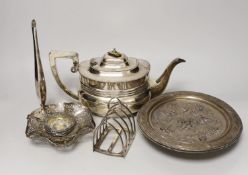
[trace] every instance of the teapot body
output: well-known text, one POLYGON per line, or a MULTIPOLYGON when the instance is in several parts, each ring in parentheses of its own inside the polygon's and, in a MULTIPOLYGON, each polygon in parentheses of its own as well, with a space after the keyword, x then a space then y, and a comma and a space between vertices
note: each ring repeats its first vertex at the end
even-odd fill
POLYGON ((140 90, 140 92, 137 88, 138 91, 134 93, 132 91, 134 90, 125 90, 125 92, 117 93, 119 92, 115 90, 115 92, 111 93, 101 93, 99 94, 90 92, 90 91, 85 90, 85 88, 81 88, 83 89, 79 91, 79 101, 84 105, 88 107, 92 112, 93 113, 99 116, 105 116, 108 110, 108 104, 111 99, 116 98, 117 98, 122 101, 123 104, 127 105, 130 110, 132 113, 136 113, 144 104, 150 100, 151 96, 150 91, 147 89, 140 90), (129 93, 129 92, 133 93, 132 95, 127 93, 129 93), (129 95, 124 95, 127 94, 129 95))
POLYGON ((107 113, 108 109, 107 103, 113 98, 117 98, 123 102, 130 109, 132 113, 136 113, 146 102, 150 100, 151 96, 149 88, 149 73, 150 67, 149 63, 145 60, 138 60, 138 68, 136 67, 133 69, 139 69, 140 75, 136 72, 129 69, 126 72, 117 70, 109 72, 101 72, 96 70, 91 66, 96 66, 101 64, 101 58, 96 58, 84 61, 79 64, 78 70, 80 74, 80 85, 79 98, 80 102, 90 108, 93 113, 103 117, 107 113), (94 61, 94 64, 91 63, 94 61))

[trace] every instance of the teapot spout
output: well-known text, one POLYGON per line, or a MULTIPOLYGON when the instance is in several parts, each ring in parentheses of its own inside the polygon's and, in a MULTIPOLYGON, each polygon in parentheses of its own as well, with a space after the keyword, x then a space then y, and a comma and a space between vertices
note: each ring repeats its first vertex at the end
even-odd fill
POLYGON ((173 60, 165 70, 161 76, 157 79, 154 85, 152 85, 150 89, 152 99, 154 97, 155 97, 163 92, 167 85, 170 77, 171 73, 176 65, 183 62, 187 62, 185 60, 180 58, 177 58, 173 60))

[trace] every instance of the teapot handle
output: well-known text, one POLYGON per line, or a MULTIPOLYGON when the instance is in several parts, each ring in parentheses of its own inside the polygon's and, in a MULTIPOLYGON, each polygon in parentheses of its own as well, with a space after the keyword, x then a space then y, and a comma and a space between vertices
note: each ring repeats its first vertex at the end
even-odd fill
POLYGON ((79 60, 78 57, 78 53, 74 52, 64 52, 52 51, 49 53, 49 57, 51 69, 54 77, 57 83, 62 90, 73 98, 77 100, 79 100, 79 99, 78 95, 74 93, 65 86, 62 82, 58 74, 56 63, 56 59, 59 58, 61 58, 72 59, 73 63, 73 67, 71 69, 72 72, 74 73, 78 71, 79 60))

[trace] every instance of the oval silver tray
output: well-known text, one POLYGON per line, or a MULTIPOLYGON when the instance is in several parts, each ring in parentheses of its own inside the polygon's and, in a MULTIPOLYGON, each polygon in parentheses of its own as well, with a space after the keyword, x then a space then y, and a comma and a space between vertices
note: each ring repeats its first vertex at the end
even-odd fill
POLYGON ((170 150, 187 153, 203 153, 225 149, 236 143, 242 131, 243 126, 241 120, 236 112, 227 104, 221 100, 205 94, 187 91, 180 91, 176 92, 166 93, 155 98, 145 104, 139 112, 137 120, 140 128, 145 137, 156 144, 170 150))

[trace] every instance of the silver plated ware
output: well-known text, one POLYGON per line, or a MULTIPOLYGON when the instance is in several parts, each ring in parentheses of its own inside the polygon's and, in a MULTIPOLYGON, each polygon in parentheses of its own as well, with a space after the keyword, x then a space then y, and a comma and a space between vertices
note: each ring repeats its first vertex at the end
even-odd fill
POLYGON ((32 27, 34 46, 35 73, 35 83, 37 94, 40 100, 41 107, 37 109, 28 115, 27 119, 26 136, 32 139, 46 142, 59 147, 64 147, 69 146, 77 142, 79 137, 93 131, 95 124, 92 117, 89 109, 81 104, 73 103, 64 103, 52 104, 46 105, 46 95, 47 97, 46 88, 46 84, 43 70, 39 52, 36 24, 35 19, 32 22, 32 27))
POLYGON ((119 52, 115 50, 108 52, 101 57, 98 57, 86 60, 79 63, 78 53, 74 52, 66 52, 52 51, 50 54, 50 64, 54 78, 62 90, 73 98, 80 101, 83 104, 88 106, 92 112, 99 116, 104 116, 108 110, 107 105, 111 98, 118 98, 129 107, 132 113, 136 113, 140 108, 144 104, 152 98, 163 92, 167 85, 172 71, 176 65, 182 62, 186 62, 183 59, 177 58, 172 61, 162 74, 155 82, 152 82, 149 77, 150 66, 149 62, 143 59, 139 59, 128 57, 124 54, 119 52), (62 82, 57 69, 56 62, 60 59, 71 59, 73 63, 71 70, 74 73, 79 72, 80 76, 80 82, 81 86, 80 90, 76 93, 73 92, 62 82))
POLYGON ((57 104, 51 104, 47 105, 43 108, 39 108, 28 115, 27 120, 28 120, 26 130, 26 136, 34 140, 52 144, 53 146, 62 147, 67 147, 77 143, 80 137, 93 131, 95 124, 89 110, 85 107, 80 104, 72 103, 59 103, 57 104))
POLYGON ((136 125, 135 121, 134 116, 125 104, 124 104, 118 99, 115 100, 114 103, 111 101, 115 99, 111 99, 108 104, 109 109, 105 116, 102 120, 98 127, 94 130, 93 139, 93 149, 94 151, 108 155, 121 157, 125 157, 127 154, 135 137, 136 133, 136 125))
POLYGON ((241 134, 243 126, 240 118, 233 108, 223 101, 212 96, 200 93, 187 91, 166 93, 155 98, 150 101, 142 107, 138 114, 137 122, 144 136, 156 144, 167 149, 178 152, 189 153, 205 153, 213 151, 217 151, 225 149, 237 142, 241 134))

